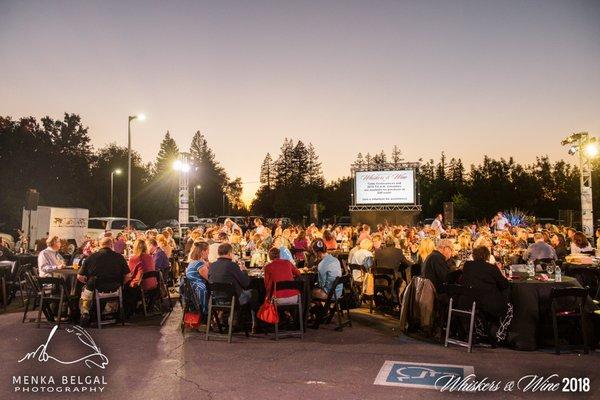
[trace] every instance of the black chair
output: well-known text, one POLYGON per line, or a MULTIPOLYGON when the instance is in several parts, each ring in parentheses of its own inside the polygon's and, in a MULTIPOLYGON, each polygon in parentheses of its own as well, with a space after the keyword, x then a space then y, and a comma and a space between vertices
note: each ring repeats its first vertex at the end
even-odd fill
POLYGON ((181 330, 182 334, 186 333, 185 332, 185 324, 184 322, 186 312, 196 312, 201 316, 201 310, 200 301, 195 290, 192 289, 190 282, 188 278, 184 276, 182 285, 183 293, 181 293, 180 299, 183 312, 182 311, 181 330))
POLYGON ((352 285, 356 293, 359 293, 359 297, 361 304, 363 300, 362 292, 363 284, 366 275, 366 270, 364 266, 357 264, 348 264, 348 268, 350 276, 352 281, 352 285))
POLYGON ((24 279, 25 281, 24 288, 26 292, 26 296, 24 300, 25 305, 22 323, 26 321, 27 314, 31 305, 31 310, 35 310, 39 304, 39 300, 41 296, 41 289, 37 281, 37 277, 30 273, 27 270, 24 274, 24 279))
POLYGON ((69 304, 69 296, 65 280, 59 277, 41 277, 37 279, 40 290, 39 307, 37 321, 37 326, 39 329, 41 322, 41 317, 43 310, 48 322, 52 322, 53 317, 51 309, 52 305, 57 306, 56 313, 57 311, 56 322, 59 327, 63 313, 63 306, 69 304))
MULTIPOLYGON (((210 290, 210 294, 208 304, 208 313, 205 339, 208 341, 210 337, 221 339, 227 339, 228 343, 231 343, 233 330, 233 320, 236 310, 236 306, 239 310, 239 304, 235 290, 232 284, 226 283, 211 283, 209 288, 210 290), (218 311, 225 311, 229 313, 228 318, 228 334, 223 334, 221 322, 218 315, 218 311), (220 333, 211 333, 210 330, 213 317, 220 333)), ((246 330, 246 336, 248 336, 248 332, 246 330)))
POLYGON ((6 268, 0 268, 0 279, 2 299, 3 311, 6 312, 8 304, 8 288, 7 284, 10 279, 10 269, 6 268))
POLYGON ((453 344, 467 348, 470 353, 472 350, 474 324, 476 312, 476 302, 473 296, 471 287, 454 284, 445 284, 445 293, 448 295, 449 299, 448 313, 446 325, 446 332, 444 346, 448 348, 448 344, 453 344), (455 312, 461 316, 467 316, 470 318, 469 323, 468 337, 466 341, 450 337, 452 316, 455 312), (459 308, 461 302, 468 303, 471 305, 470 309, 459 308))
POLYGON ((313 301, 320 303, 324 303, 323 307, 324 311, 321 315, 316 317, 314 327, 317 328, 323 322, 327 324, 331 322, 334 317, 337 316, 337 324, 336 331, 342 331, 345 326, 352 326, 349 307, 341 301, 344 295, 344 294, 339 299, 336 292, 337 285, 343 285, 343 290, 345 294, 352 290, 351 278, 350 275, 343 275, 335 279, 332 286, 332 289, 325 300, 317 298, 313 298, 313 301), (344 311, 346 311, 346 315, 344 319, 344 311))
POLYGON ((569 267, 565 269, 564 274, 571 277, 575 278, 579 282, 582 287, 587 287, 589 295, 597 305, 600 298, 600 268, 583 266, 569 265, 569 267))
POLYGON ((104 320, 102 319, 103 313, 102 314, 103 309, 102 305, 104 305, 108 302, 116 300, 118 303, 118 312, 120 321, 123 326, 125 323, 125 319, 124 315, 122 287, 118 287, 116 291, 108 292, 102 292, 95 289, 94 292, 94 296, 96 304, 96 309, 97 325, 98 329, 101 329, 103 324, 104 325, 113 323, 117 323, 117 318, 106 319, 104 320), (104 300, 105 304, 101 304, 104 300))
POLYGON ((378 307, 383 312, 382 307, 393 308, 393 298, 395 271, 391 268, 381 267, 374 267, 370 269, 373 275, 374 285, 374 293, 370 300, 370 313, 372 313, 374 305, 378 307))
POLYGON ((292 304, 280 304, 276 301, 275 303, 278 311, 290 310, 292 311, 297 310, 297 319, 299 326, 299 330, 291 330, 279 331, 279 323, 275 324, 275 340, 278 340, 280 336, 298 336, 302 339, 304 332, 302 296, 301 294, 304 289, 304 283, 300 281, 282 281, 274 283, 274 288, 273 293, 275 293, 279 290, 297 290, 299 294, 297 296, 297 302, 292 304))
POLYGON ((568 319, 580 321, 580 327, 582 334, 585 355, 589 353, 585 308, 585 304, 588 296, 588 290, 585 288, 573 288, 553 288, 550 295, 555 347, 555 353, 560 354, 558 323, 559 319, 564 320, 568 319), (570 307, 565 309, 564 305, 569 302, 569 297, 571 301, 570 307), (559 299, 563 299, 560 306, 558 305, 559 299))
POLYGON ((173 308, 167 286, 160 271, 156 270, 152 271, 147 271, 143 273, 139 287, 142 303, 145 318, 149 316, 148 309, 153 308, 161 314, 161 321, 160 325, 163 325, 166 320, 171 313, 173 308), (154 277, 158 283, 156 288, 149 291, 144 291, 143 286, 143 281, 154 277))

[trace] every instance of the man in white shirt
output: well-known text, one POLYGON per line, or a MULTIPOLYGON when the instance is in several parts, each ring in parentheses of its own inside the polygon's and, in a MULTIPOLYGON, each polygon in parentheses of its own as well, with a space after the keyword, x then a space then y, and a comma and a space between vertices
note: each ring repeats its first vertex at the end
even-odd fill
POLYGON ((510 225, 508 219, 504 216, 502 212, 498 212, 496 216, 494 218, 492 224, 495 227, 496 231, 502 231, 506 229, 506 227, 510 225))
POLYGON ((59 253, 61 246, 60 238, 57 236, 51 236, 46 240, 47 248, 41 251, 38 256, 38 271, 40 277, 51 277, 51 272, 65 267, 65 262, 63 258, 59 253))
POLYGON ((442 224, 443 218, 442 214, 438 214, 436 218, 434 220, 431 225, 432 228, 435 229, 438 234, 445 234, 447 233, 442 224))
POLYGON ((228 237, 227 233, 223 232, 219 232, 216 242, 211 244, 209 247, 208 261, 211 263, 215 262, 218 258, 218 249, 220 245, 224 243, 228 243, 228 237))

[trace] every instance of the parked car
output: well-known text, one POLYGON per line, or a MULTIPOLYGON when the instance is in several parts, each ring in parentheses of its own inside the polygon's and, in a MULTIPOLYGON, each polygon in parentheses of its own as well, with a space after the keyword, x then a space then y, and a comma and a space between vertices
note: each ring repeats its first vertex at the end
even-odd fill
POLYGON ((176 230, 178 231, 180 227, 179 221, 175 219, 164 219, 166 220, 161 220, 155 223, 154 225, 154 229, 161 231, 166 228, 169 227, 173 229, 174 231, 176 230))
POLYGON ((224 224, 225 220, 228 219, 232 220, 235 223, 243 229, 246 225, 246 222, 245 217, 241 216, 219 216, 216 221, 216 224, 220 225, 224 224))
MULTIPOLYGON (((88 226, 87 235, 93 238, 97 238, 103 236, 105 231, 111 231, 114 236, 125 229, 127 225, 127 219, 120 217, 97 217, 88 219, 88 226)), ((139 231, 144 231, 148 229, 148 226, 141 221, 136 219, 131 219, 130 222, 132 227, 139 231)))

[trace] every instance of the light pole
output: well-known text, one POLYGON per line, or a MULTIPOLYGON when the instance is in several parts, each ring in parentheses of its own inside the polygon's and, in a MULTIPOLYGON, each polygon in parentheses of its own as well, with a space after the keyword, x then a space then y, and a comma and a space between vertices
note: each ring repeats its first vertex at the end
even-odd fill
POLYGON ((131 226, 130 225, 131 213, 131 121, 135 119, 141 121, 145 120, 145 114, 139 114, 135 116, 129 116, 128 119, 128 172, 127 195, 127 227, 131 226))
POLYGON ((593 214, 592 191, 592 179, 591 174, 592 170, 591 159, 595 157, 599 154, 597 139, 590 136, 588 132, 581 132, 571 134, 560 143, 564 146, 569 145, 568 154, 573 155, 579 151, 580 186, 581 196, 581 207, 582 229, 583 233, 588 237, 593 237, 593 225, 594 221, 593 214))
POLYGON ((179 159, 174 162, 173 169, 179 172, 179 194, 178 198, 179 208, 179 212, 178 219, 180 224, 184 224, 189 222, 189 171, 191 170, 191 166, 189 163, 189 153, 180 153, 179 159))
POLYGON ((193 196, 194 202, 194 212, 196 216, 197 218, 198 216, 197 206, 196 199, 196 191, 201 189, 201 185, 196 185, 194 188, 194 198, 193 196))
POLYGON ((119 175, 123 172, 122 171, 121 169, 115 169, 115 170, 111 172, 110 177, 111 184, 110 197, 110 217, 114 216, 113 215, 113 203, 114 183, 114 176, 115 174, 119 175))

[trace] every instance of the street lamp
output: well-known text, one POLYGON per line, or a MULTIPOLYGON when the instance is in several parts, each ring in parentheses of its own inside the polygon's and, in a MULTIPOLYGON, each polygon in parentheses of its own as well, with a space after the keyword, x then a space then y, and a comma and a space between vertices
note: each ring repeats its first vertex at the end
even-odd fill
POLYGON ((140 121, 144 121, 147 117, 143 114, 139 114, 137 115, 128 117, 128 172, 127 195, 127 227, 131 226, 130 225, 131 213, 131 153, 131 121, 136 119, 140 121))
POLYGON ((196 216, 198 216, 197 206, 196 197, 196 191, 201 189, 201 185, 196 185, 194 188, 194 211, 196 216))
POLYGON ((110 197, 110 215, 112 218, 113 214, 113 202, 114 182, 114 176, 115 174, 119 175, 123 172, 122 171, 121 169, 115 169, 115 170, 111 172, 110 177, 111 184, 110 197))
POLYGON ((189 173, 191 169, 191 166, 189 162, 190 155, 187 153, 180 153, 179 158, 173 164, 173 169, 179 172, 179 193, 178 197, 179 205, 179 212, 178 219, 180 223, 188 223, 189 219, 189 173))
POLYGON ((599 154, 597 139, 590 136, 588 132, 581 132, 571 134, 560 143, 564 146, 569 146, 568 154, 573 155, 579 151, 580 186, 581 198, 581 207, 582 229, 583 233, 588 237, 593 237, 593 222, 592 183, 591 174, 592 170, 591 159, 595 157, 599 154))

